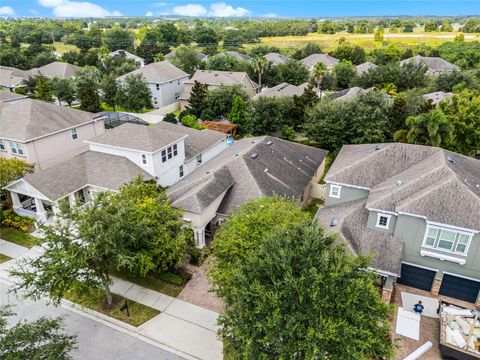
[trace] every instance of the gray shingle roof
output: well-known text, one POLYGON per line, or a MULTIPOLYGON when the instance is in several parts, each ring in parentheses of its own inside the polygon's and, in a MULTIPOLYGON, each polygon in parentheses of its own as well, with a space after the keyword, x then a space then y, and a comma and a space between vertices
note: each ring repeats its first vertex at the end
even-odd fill
POLYGON ((51 63, 38 68, 36 68, 29 70, 30 74, 33 76, 40 74, 46 77, 51 78, 56 77, 65 78, 69 78, 74 77, 76 73, 81 67, 67 63, 55 61, 51 63))
POLYGON ((338 63, 340 61, 339 60, 327 54, 312 54, 301 60, 301 62, 309 68, 320 62, 325 64, 327 67, 331 67, 338 63))
POLYGON ((137 61, 144 61, 144 59, 143 58, 139 56, 122 49, 120 49, 110 53, 110 54, 112 57, 119 56, 125 59, 127 59, 137 61))
POLYGON ((374 69, 378 67, 377 65, 371 62, 365 62, 356 66, 356 71, 357 75, 361 75, 367 72, 372 69, 374 69))
POLYGON ((328 152, 323 150, 267 136, 252 138, 246 138, 237 142, 231 147, 194 171, 179 182, 168 189, 168 193, 173 205, 194 212, 199 212, 214 200, 210 198, 206 199, 200 194, 205 193, 208 186, 208 193, 221 194, 227 192, 216 212, 223 214, 228 214, 235 210, 246 201, 260 197, 275 194, 285 195, 290 197, 301 198, 305 188, 324 159, 328 152), (195 201, 191 199, 200 196, 204 201, 195 201))
POLYGON ((129 76, 134 75, 142 75, 146 82, 153 83, 163 83, 175 80, 184 77, 188 77, 187 73, 170 63, 169 61, 165 60, 166 61, 157 62, 146 65, 143 67, 121 76, 117 79, 122 80, 129 76))
POLYGON ((253 59, 249 56, 245 54, 235 51, 225 51, 219 54, 220 55, 229 56, 234 58, 238 61, 244 61, 251 62, 252 60, 253 59))
POLYGON ((213 85, 232 85, 241 84, 244 79, 248 76, 245 72, 222 71, 208 70, 197 70, 191 79, 186 82, 193 83, 197 81, 204 84, 213 85))
POLYGON ((0 102, 6 102, 18 100, 25 98, 27 97, 24 95, 14 93, 7 90, 5 91, 0 90, 0 102))
POLYGON ((94 114, 79 110, 73 109, 34 99, 25 98, 14 102, 0 102, 0 137, 24 142, 36 138, 60 131, 83 124, 94 121, 98 116, 94 114))
POLYGON ((452 71, 460 69, 458 66, 451 63, 439 57, 425 57, 418 55, 401 61, 400 64, 412 63, 417 64, 425 64, 430 70, 439 72, 444 71, 452 71))
POLYGON ((480 213, 480 161, 475 159, 439 148, 417 145, 394 143, 396 144, 381 144, 379 150, 375 150, 375 145, 346 145, 341 150, 325 179, 329 181, 369 188, 370 192, 367 203, 368 208, 407 213, 419 215, 425 217, 431 221, 458 226, 471 229, 480 229, 480 219, 476 214, 480 213))
POLYGON ((422 95, 424 96, 422 97, 427 100, 431 100, 432 104, 432 105, 436 105, 440 103, 441 101, 445 101, 449 99, 453 96, 453 92, 447 92, 440 91, 436 92, 430 93, 422 95))
MULTIPOLYGON (((195 57, 199 60, 203 61, 204 60, 208 57, 207 55, 203 53, 198 51, 194 51, 195 57)), ((168 60, 168 59, 172 59, 172 58, 176 57, 176 53, 177 52, 173 51, 164 56, 164 58, 168 60)))
POLYGON ((22 70, 10 67, 0 66, 0 86, 11 88, 17 86, 24 80, 28 79, 31 74, 27 71, 22 70))
POLYGON ((52 201, 60 199, 67 195, 88 185, 92 185, 100 188, 112 190, 117 190, 121 185, 129 182, 138 175, 142 175, 144 179, 149 180, 153 178, 142 169, 129 160, 124 157, 91 151, 87 151, 68 160, 44 170, 25 175, 24 179, 52 201))
POLYGON ((290 62, 292 59, 286 56, 279 53, 274 52, 270 52, 272 53, 269 53, 264 56, 267 60, 275 65, 282 64, 284 64, 290 62))
POLYGON ((298 96, 302 95, 305 89, 306 84, 301 85, 297 86, 285 82, 275 86, 271 88, 267 88, 253 98, 264 97, 273 97, 292 96, 296 95, 298 96))

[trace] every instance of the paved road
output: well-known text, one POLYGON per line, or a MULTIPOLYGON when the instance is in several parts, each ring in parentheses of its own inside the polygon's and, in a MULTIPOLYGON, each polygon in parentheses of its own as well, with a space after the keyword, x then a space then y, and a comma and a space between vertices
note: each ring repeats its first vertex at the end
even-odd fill
POLYGON ((10 304, 17 315, 10 318, 13 322, 24 319, 33 320, 41 316, 47 316, 52 317, 63 316, 65 327, 69 333, 76 333, 78 336, 78 349, 71 353, 74 359, 83 360, 177 360, 182 360, 183 358, 170 353, 152 345, 104 325, 98 322, 73 312, 61 307, 55 307, 47 304, 43 301, 33 302, 29 300, 18 299, 13 295, 8 293, 9 286, 0 281, 0 305, 10 304))

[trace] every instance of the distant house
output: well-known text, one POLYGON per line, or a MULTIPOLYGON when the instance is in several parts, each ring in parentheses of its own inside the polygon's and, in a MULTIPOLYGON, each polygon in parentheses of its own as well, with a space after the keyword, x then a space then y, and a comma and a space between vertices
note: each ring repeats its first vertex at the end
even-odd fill
POLYGON ((427 68, 427 75, 436 76, 443 73, 459 70, 459 67, 439 57, 426 57, 418 55, 413 57, 403 60, 399 63, 402 65, 409 63, 418 64, 424 64, 427 68))
POLYGON ((229 215, 247 201, 261 197, 276 194, 283 195, 293 198, 301 204, 306 204, 310 197, 311 182, 317 183, 323 174, 324 160, 328 152, 324 150, 266 136, 261 137, 247 138, 240 140, 206 164, 201 166, 176 184, 167 189, 167 193, 172 202, 173 206, 185 210, 184 219, 193 230, 197 246, 202 248, 205 244, 205 237, 229 215))
POLYGON ((254 96, 254 99, 257 99, 261 97, 268 97, 272 98, 281 97, 292 96, 296 95, 297 96, 301 96, 308 85, 308 83, 303 84, 299 86, 296 86, 285 82, 275 86, 271 88, 265 88, 258 94, 254 96))
MULTIPOLYGON (((194 51, 195 56, 198 60, 203 61, 207 61, 208 59, 208 55, 198 51, 194 51)), ((164 59, 168 60, 176 57, 176 53, 177 52, 173 51, 164 56, 164 59)))
POLYGON ((444 102, 449 100, 453 96, 453 92, 449 92, 437 91, 439 92, 435 92, 422 95, 424 99, 431 102, 431 104, 437 106, 440 102, 444 101, 444 102))
MULTIPOLYGON (((26 98, 20 99, 0 102, 0 156, 8 158, 17 157, 35 166, 35 170, 43 170, 87 150, 89 146, 82 141, 104 133, 104 118, 84 111, 64 107, 42 101, 26 98)), ((0 98, 4 98, 3 92, 0 92, 0 98)))
POLYGON ((42 75, 48 78, 52 78, 56 77, 61 78, 73 78, 78 70, 82 68, 81 67, 74 65, 68 63, 56 61, 38 68, 34 68, 28 71, 32 75, 30 76, 42 75))
POLYGON ((316 219, 329 232, 338 232, 353 253, 369 254, 373 259, 372 268, 383 277, 383 298, 389 300, 395 282, 452 298, 474 303, 480 305, 480 182, 480 161, 475 159, 439 148, 408 144, 381 144, 347 145, 342 148, 325 177, 326 187, 325 206, 317 211, 316 219))
POLYGON ((11 91, 17 88, 25 86, 22 82, 27 79, 30 75, 30 72, 18 69, 12 67, 0 66, 0 87, 4 87, 11 91))
POLYGON ((59 212, 60 202, 65 201, 71 206, 84 204, 92 200, 97 192, 118 190, 120 186, 133 180, 136 176, 141 175, 146 180, 154 179, 147 172, 126 158, 99 152, 87 151, 44 170, 28 174, 5 187, 12 199, 14 211, 20 215, 29 217, 43 223, 54 217, 55 213, 59 212))
POLYGON ((203 84, 207 84, 210 90, 217 88, 222 85, 240 85, 247 93, 247 94, 252 97, 259 92, 259 85, 250 79, 247 73, 243 72, 217 71, 211 70, 197 70, 191 79, 184 82, 185 86, 184 91, 180 98, 180 103, 182 111, 186 108, 192 87, 196 81, 203 84))
POLYGON ((152 63, 119 77, 118 80, 121 81, 132 75, 141 75, 150 88, 152 95, 152 103, 155 108, 160 108, 172 104, 178 100, 184 89, 184 84, 190 76, 182 70, 165 60, 165 61, 152 63))
POLYGON ((145 65, 145 60, 141 57, 132 53, 128 52, 129 51, 119 49, 110 53, 111 56, 114 57, 118 56, 124 59, 136 61, 134 62, 140 67, 146 66, 145 65))
POLYGON ((253 59, 249 56, 243 53, 242 53, 235 51, 224 51, 220 53, 217 55, 224 56, 229 56, 234 58, 235 60, 240 61, 245 61, 251 63, 253 59))
POLYGON ((332 69, 339 61, 339 60, 327 54, 313 54, 301 60, 301 63, 305 65, 311 71, 313 70, 314 66, 318 63, 324 63, 327 68, 328 69, 332 69))
POLYGON ((377 68, 378 66, 375 64, 371 62, 365 62, 356 66, 356 73, 359 77, 360 76, 369 71, 377 68))
POLYGON ((160 185, 169 186, 175 183, 193 171, 199 165, 207 162, 226 149, 226 135, 220 132, 209 130, 198 130, 179 125, 162 122, 148 126, 127 123, 107 131, 103 134, 87 141, 92 151, 107 153, 127 158, 155 178, 160 185))
POLYGON ((265 58, 266 59, 275 66, 280 64, 284 64, 289 62, 293 60, 292 59, 286 56, 279 53, 274 52, 270 52, 272 53, 269 53, 264 56, 265 58))
POLYGON ((367 93, 371 91, 378 91, 378 89, 373 87, 368 89, 364 89, 359 87, 354 87, 350 88, 335 92, 329 95, 329 98, 333 100, 344 100, 342 101, 355 99, 359 95, 367 93))

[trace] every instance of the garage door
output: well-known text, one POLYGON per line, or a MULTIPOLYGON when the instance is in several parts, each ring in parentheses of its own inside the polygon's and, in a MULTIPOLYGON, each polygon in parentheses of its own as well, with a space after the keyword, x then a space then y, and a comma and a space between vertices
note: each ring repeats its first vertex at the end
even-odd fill
POLYGON ((429 291, 431 290, 433 282, 436 272, 434 271, 406 264, 402 264, 401 271, 401 277, 397 281, 398 283, 413 287, 424 290, 429 291))
POLYGON ((439 292, 439 294, 458 299, 473 303, 475 303, 478 296, 480 289, 480 281, 475 281, 451 275, 447 274, 444 274, 441 286, 439 292))

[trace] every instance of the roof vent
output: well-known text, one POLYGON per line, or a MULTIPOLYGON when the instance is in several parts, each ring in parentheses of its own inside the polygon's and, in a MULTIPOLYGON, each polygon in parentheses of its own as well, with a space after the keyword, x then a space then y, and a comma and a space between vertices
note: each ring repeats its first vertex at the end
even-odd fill
POLYGON ((235 153, 234 156, 237 157, 239 156, 239 153, 235 153))
POLYGON ((269 146, 270 146, 274 143, 273 142, 269 140, 270 141, 267 141, 266 145, 269 146))
POLYGON ((447 158, 448 162, 453 163, 454 163, 454 158, 450 155, 448 155, 447 158))
POLYGON ((250 158, 255 159, 259 156, 258 155, 257 153, 254 153, 250 155, 250 158))
POLYGON ((332 218, 332 219, 330 223, 330 227, 332 227, 336 226, 338 222, 336 218, 332 218))
MULTIPOLYGON (((268 168, 265 168, 264 171, 266 173, 269 171, 268 168)), ((478 185, 477 184, 477 186, 478 186, 478 185)))
POLYGON ((397 180, 396 182, 396 186, 399 187, 403 184, 402 180, 397 180))
POLYGON ((374 150, 377 151, 381 149, 381 145, 380 144, 376 144, 378 145, 375 145, 374 150))

